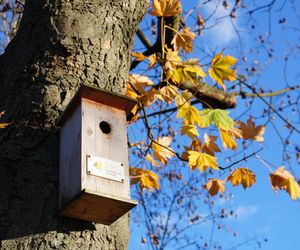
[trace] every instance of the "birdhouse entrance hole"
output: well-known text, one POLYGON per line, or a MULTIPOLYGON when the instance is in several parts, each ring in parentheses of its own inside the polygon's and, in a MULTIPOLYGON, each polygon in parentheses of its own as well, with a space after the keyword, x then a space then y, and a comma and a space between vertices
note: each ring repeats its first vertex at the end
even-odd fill
POLYGON ((104 134, 109 134, 111 131, 111 127, 109 123, 105 121, 101 121, 99 125, 99 126, 101 130, 104 134))

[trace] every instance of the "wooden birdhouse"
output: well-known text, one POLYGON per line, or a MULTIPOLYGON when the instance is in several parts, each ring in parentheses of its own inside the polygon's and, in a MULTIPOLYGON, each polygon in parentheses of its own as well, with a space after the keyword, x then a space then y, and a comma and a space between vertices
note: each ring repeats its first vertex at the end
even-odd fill
POLYGON ((60 133, 60 159, 59 182, 59 205, 62 215, 79 219, 108 225, 112 223, 138 204, 136 201, 130 199, 128 156, 126 122, 126 117, 136 103, 132 99, 94 87, 83 85, 73 98, 60 119, 61 132, 60 133))

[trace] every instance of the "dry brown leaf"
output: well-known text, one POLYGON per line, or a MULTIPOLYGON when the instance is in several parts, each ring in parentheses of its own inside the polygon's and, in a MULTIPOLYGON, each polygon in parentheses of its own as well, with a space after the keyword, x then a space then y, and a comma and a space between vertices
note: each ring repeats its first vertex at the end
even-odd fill
POLYGON ((218 146, 215 142, 217 140, 217 136, 210 136, 205 133, 204 136, 204 143, 202 147, 202 151, 213 156, 215 152, 221 152, 220 148, 218 146))
POLYGON ((174 48, 177 52, 181 47, 186 52, 190 52, 190 54, 193 50, 193 41, 195 40, 196 36, 196 35, 194 32, 190 31, 190 28, 185 28, 175 35, 171 43, 174 47, 174 48))
POLYGON ((224 193, 225 191, 225 184, 224 180, 214 179, 216 178, 210 178, 208 182, 202 187, 208 191, 211 196, 213 196, 219 193, 224 193))
POLYGON ((242 137, 245 139, 251 139, 259 142, 263 142, 264 140, 263 135, 265 131, 265 127, 264 125, 260 125, 256 127, 251 116, 247 121, 247 124, 243 123, 244 122, 239 122, 240 128, 242 132, 242 137))

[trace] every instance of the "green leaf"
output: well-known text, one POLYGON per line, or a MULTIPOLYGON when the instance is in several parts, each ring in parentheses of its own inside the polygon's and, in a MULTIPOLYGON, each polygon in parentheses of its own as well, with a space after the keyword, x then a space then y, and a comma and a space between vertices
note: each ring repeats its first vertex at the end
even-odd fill
POLYGON ((200 111, 201 117, 201 127, 206 127, 210 126, 213 121, 216 126, 217 127, 226 131, 234 128, 234 122, 232 118, 228 116, 229 112, 229 111, 218 109, 207 109, 200 111))

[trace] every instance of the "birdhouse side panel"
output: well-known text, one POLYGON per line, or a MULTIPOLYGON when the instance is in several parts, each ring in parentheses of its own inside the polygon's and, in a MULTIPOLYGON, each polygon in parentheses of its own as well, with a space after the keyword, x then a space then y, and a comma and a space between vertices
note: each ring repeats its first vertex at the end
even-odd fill
POLYGON ((59 188, 59 203, 60 207, 63 207, 81 191, 81 104, 76 109, 69 117, 64 123, 60 131, 60 153, 59 188))
POLYGON ((98 192, 106 193, 112 195, 130 198, 129 183, 128 156, 127 140, 126 119, 125 111, 87 100, 83 99, 82 104, 82 174, 82 183, 84 188, 98 192))

